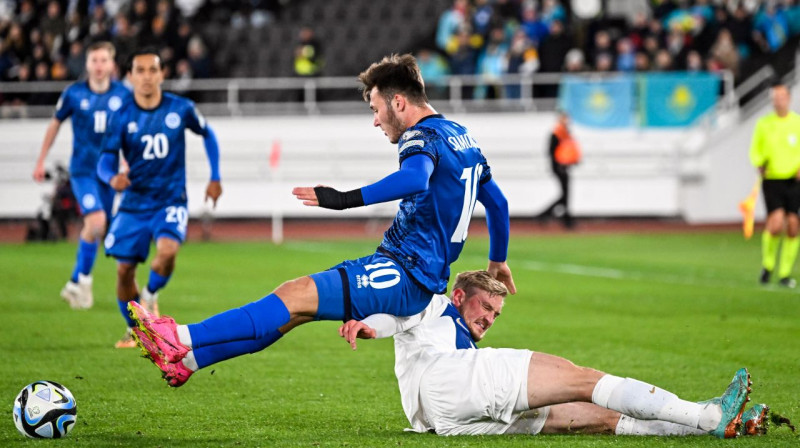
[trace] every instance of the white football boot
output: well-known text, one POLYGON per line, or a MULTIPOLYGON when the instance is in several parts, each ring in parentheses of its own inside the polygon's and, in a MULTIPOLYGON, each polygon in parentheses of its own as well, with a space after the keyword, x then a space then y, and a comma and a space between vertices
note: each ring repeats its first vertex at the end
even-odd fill
POLYGON ((79 305, 79 308, 84 309, 90 309, 93 305, 93 298, 92 285, 93 283, 91 275, 79 274, 78 282, 78 286, 81 292, 79 305))
POLYGON ((71 308, 76 309, 80 309, 82 301, 82 290, 79 284, 74 282, 70 280, 65 285, 60 292, 60 296, 69 304, 71 308))

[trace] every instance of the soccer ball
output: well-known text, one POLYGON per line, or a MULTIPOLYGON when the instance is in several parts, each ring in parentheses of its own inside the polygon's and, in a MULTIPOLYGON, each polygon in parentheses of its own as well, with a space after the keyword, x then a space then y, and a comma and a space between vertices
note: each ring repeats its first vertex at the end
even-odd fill
POLYGON ((13 415, 15 424, 20 433, 31 438, 58 438, 66 436, 76 422, 76 413, 77 409, 75 399, 67 388, 58 383, 50 381, 37 381, 23 388, 14 401, 13 415))

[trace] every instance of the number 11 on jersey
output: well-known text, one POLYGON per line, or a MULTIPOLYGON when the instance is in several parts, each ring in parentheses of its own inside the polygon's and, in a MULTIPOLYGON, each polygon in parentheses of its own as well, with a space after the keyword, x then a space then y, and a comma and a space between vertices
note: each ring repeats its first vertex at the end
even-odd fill
POLYGON ((483 167, 480 163, 473 167, 465 168, 462 173, 460 179, 465 181, 465 189, 461 215, 457 227, 450 240, 453 243, 460 243, 466 240, 468 232, 469 222, 474 210, 477 198, 477 192, 478 182, 483 171, 483 167))

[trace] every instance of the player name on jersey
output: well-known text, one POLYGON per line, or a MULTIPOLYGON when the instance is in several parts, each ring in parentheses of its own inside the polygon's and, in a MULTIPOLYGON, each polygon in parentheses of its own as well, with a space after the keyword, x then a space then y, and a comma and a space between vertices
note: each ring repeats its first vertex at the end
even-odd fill
POLYGON ((468 134, 462 134, 460 135, 448 137, 447 141, 452 145, 454 150, 461 151, 472 148, 478 148, 477 142, 468 134))

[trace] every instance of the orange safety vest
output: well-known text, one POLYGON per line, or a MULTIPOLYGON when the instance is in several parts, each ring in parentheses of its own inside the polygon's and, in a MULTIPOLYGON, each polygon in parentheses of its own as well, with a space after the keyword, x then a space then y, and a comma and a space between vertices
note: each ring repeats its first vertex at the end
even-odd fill
POLYGON ((582 156, 580 148, 576 141, 572 137, 567 128, 560 123, 558 123, 553 132, 560 142, 556 147, 554 155, 556 162, 562 165, 573 165, 579 163, 582 156))

